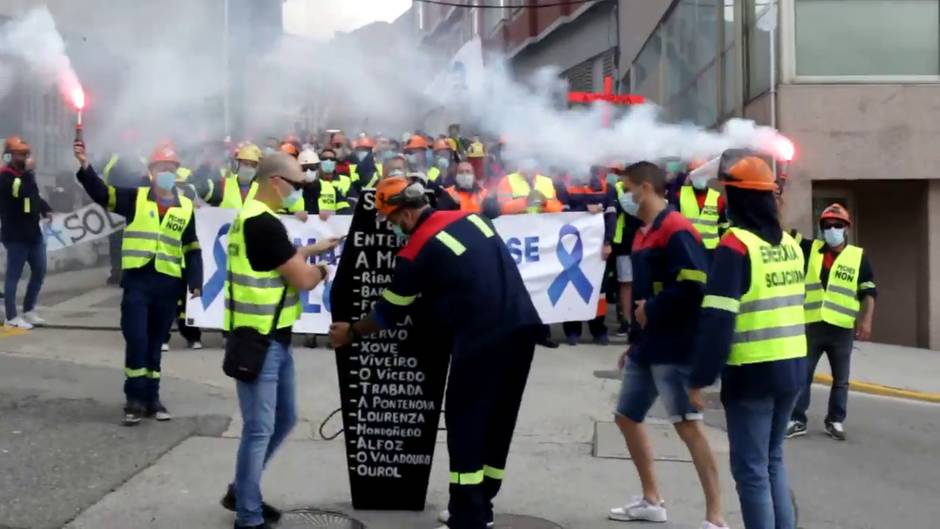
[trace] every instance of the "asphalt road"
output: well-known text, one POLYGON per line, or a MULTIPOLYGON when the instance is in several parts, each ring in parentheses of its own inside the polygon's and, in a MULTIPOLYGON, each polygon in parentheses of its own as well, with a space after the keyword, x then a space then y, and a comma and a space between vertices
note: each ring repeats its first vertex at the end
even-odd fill
MULTIPOLYGON (((121 391, 122 373, 116 369, 83 366, 57 361, 0 356, 0 528, 31 529, 59 528, 138 472, 146 468, 170 449, 192 435, 219 435, 227 428, 228 416, 212 415, 181 418, 160 425, 150 421, 134 429, 118 426, 123 397, 121 391)), ((166 390, 192 398, 213 398, 199 385, 168 380, 166 390)))

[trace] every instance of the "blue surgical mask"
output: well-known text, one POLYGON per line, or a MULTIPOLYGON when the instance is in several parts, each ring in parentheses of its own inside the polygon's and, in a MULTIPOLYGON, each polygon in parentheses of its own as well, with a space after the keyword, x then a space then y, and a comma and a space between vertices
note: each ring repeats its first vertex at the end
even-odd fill
POLYGON ((321 169, 324 173, 331 173, 336 169, 336 164, 335 160, 325 159, 327 160, 322 160, 320 165, 321 169))
POLYGON ((845 243, 845 228, 838 228, 832 227, 823 231, 823 235, 826 243, 832 248, 836 248, 845 243))
POLYGON ((690 177, 691 183, 694 188, 698 190, 703 190, 707 188, 708 181, 709 179, 707 175, 698 175, 690 177))
POLYGON ((368 151, 357 151, 355 155, 358 161, 361 162, 369 155, 368 151))
POLYGON ((411 165, 415 165, 418 161, 418 157, 416 153, 408 153, 407 152, 406 157, 407 162, 411 165))
POLYGON ((285 209, 289 209, 295 205, 302 197, 302 190, 295 190, 282 199, 282 207, 285 209))
POLYGON ((248 166, 243 166, 238 169, 237 175, 239 184, 243 186, 248 186, 253 180, 257 172, 256 168, 248 166))
POLYGON ((437 164, 440 169, 444 170, 448 169, 450 162, 450 160, 444 157, 439 157, 437 161, 437 164))
POLYGON ((607 183, 612 186, 616 184, 619 179, 619 176, 615 173, 607 173, 606 178, 607 183))
POLYGON ((625 192, 619 196, 619 202, 623 210, 628 214, 635 217, 637 215, 639 207, 638 203, 634 199, 633 192, 625 192))
POLYGON ((164 171, 157 174, 155 180, 157 187, 166 191, 170 191, 175 187, 176 181, 176 174, 168 171, 164 171))

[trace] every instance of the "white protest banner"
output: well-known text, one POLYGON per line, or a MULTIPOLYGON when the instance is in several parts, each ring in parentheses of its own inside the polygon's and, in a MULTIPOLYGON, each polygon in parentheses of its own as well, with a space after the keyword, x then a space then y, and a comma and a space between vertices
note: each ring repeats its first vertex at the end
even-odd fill
MULTIPOLYGON (((197 234, 201 249, 203 264, 203 286, 201 298, 189 299, 186 308, 187 319, 194 327, 221 329, 223 325, 225 295, 224 290, 226 272, 228 232, 237 210, 211 207, 201 207, 195 211, 197 234)), ((307 221, 303 223, 293 217, 284 216, 280 217, 296 247, 308 245, 321 240, 344 236, 349 229, 351 216, 333 216, 326 223, 313 214, 307 221)), ((294 332, 324 334, 332 321, 329 310, 329 298, 324 296, 324 291, 328 291, 331 282, 324 282, 312 291, 300 293, 303 312, 301 318, 294 326, 294 332)), ((341 253, 341 247, 311 260, 315 262, 338 263, 338 258, 341 253)), ((335 266, 330 265, 332 275, 335 271, 335 266)))
POLYGON ((41 224, 47 252, 57 251, 72 246, 100 239, 124 228, 125 222, 124 217, 105 211, 99 204, 92 204, 66 214, 53 214, 52 220, 41 224))
MULTIPOLYGON (((494 222, 497 231, 506 243, 513 258, 519 266, 521 274, 535 306, 544 323, 590 320, 596 315, 605 263, 600 257, 604 228, 602 216, 586 213, 532 214, 498 217, 494 222)), ((204 207, 196 210, 197 232, 203 257, 204 283, 202 298, 188 300, 186 314, 194 327, 222 329, 228 228, 236 215, 236 210, 204 207)), ((281 217, 295 245, 307 245, 323 239, 342 236, 349 230, 351 216, 333 216, 326 223, 313 216, 304 224, 292 217, 281 217)), ((308 293, 301 293, 303 313, 293 330, 299 333, 326 334, 330 323, 329 297, 323 295, 331 286, 327 283, 308 293)), ((338 262, 341 246, 334 254, 327 254, 318 258, 318 262, 338 262)))

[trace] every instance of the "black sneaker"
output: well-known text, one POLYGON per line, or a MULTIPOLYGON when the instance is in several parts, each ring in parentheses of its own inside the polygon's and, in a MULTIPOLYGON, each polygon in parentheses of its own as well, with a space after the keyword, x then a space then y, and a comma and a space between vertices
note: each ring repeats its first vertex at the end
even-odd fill
POLYGON ((536 343, 544 347, 552 349, 557 349, 559 346, 558 342, 555 341, 549 337, 539 339, 536 343))
POLYGON ((566 336, 566 344, 569 346, 577 346, 580 339, 580 337, 576 335, 570 335, 566 336))
POLYGON ((834 439, 841 441, 845 441, 847 437, 843 424, 840 422, 825 423, 825 429, 828 435, 834 439))
POLYGON ((152 418, 160 422, 169 421, 173 418, 165 406, 159 401, 154 404, 148 407, 146 411, 146 418, 152 418))
POLYGON ((124 409, 124 414, 121 423, 124 426, 136 426, 141 422, 146 411, 142 405, 135 403, 128 403, 124 409))
POLYGON ((621 337, 625 337, 629 335, 630 330, 630 326, 629 322, 623 321, 625 322, 621 322, 616 332, 616 336, 621 337))
POLYGON ((788 439, 796 437, 805 436, 807 432, 807 428, 805 423, 800 422, 791 420, 788 424, 785 436, 788 439))
MULTIPOLYGON (((276 524, 280 521, 282 514, 280 510, 266 503, 262 502, 262 513, 265 523, 276 524)), ((236 511, 236 497, 234 487, 230 484, 225 495, 220 502, 221 506, 227 510, 234 512, 236 511)))
POLYGON ((592 343, 595 345, 599 345, 604 346, 609 345, 609 338, 606 333, 601 335, 593 337, 592 343))
POLYGON ((236 523, 234 526, 234 529, 269 529, 272 527, 266 522, 259 525, 251 526, 246 526, 240 525, 236 523))

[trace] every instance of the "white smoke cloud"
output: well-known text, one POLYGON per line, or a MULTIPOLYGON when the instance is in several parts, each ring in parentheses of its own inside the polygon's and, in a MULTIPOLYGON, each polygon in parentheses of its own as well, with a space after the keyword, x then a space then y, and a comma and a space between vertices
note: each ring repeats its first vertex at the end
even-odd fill
MULTIPOLYGON (((58 83, 65 94, 74 89, 77 79, 70 60, 65 50, 65 43, 56 28, 56 24, 47 7, 43 6, 29 11, 25 16, 7 25, 0 34, 0 54, 8 55, 27 67, 29 71, 40 83, 41 88, 47 89, 58 83)), ((7 64, 0 80, 0 99, 6 95, 13 83, 13 69, 7 64)))

